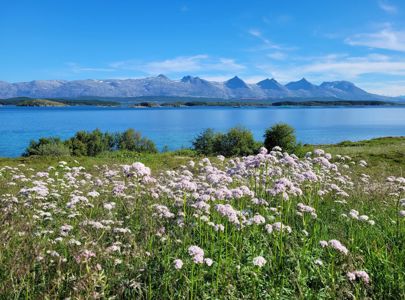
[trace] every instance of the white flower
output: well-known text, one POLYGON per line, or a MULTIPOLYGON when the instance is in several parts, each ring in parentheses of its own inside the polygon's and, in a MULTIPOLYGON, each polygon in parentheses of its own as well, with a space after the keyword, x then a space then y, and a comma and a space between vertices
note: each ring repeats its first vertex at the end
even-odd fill
POLYGON ((265 258, 261 256, 258 256, 254 258, 253 261, 253 265, 260 267, 260 268, 264 266, 266 263, 267 262, 265 258))
POLYGON ((316 265, 323 266, 323 261, 320 259, 316 259, 314 262, 316 265))
POLYGON ((204 261, 207 266, 211 266, 213 264, 213 260, 209 258, 205 258, 204 261))
POLYGON ((328 242, 324 240, 321 240, 319 243, 322 248, 324 248, 328 246, 328 242))
POLYGON ((175 259, 174 262, 174 268, 177 270, 181 269, 183 266, 183 261, 180 259, 175 259))
POLYGON ((110 209, 111 211, 114 207, 115 209, 116 203, 112 202, 107 202, 109 203, 105 203, 103 206, 105 209, 110 211, 110 209))

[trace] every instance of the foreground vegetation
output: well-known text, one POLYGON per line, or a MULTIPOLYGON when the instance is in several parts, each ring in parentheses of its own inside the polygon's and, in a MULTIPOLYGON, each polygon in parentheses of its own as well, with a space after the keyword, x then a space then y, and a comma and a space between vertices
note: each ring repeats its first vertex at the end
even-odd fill
POLYGON ((312 153, 301 158, 283 153, 278 147, 268 152, 263 148, 258 155, 225 159, 221 156, 206 158, 189 151, 157 154, 141 154, 127 151, 105 152, 95 157, 35 157, 0 160, 0 298, 54 299, 58 298, 85 299, 125 298, 136 299, 354 299, 400 299, 405 297, 405 192, 405 180, 400 173, 405 164, 405 138, 385 138, 361 142, 325 146, 326 152, 305 145, 312 153))

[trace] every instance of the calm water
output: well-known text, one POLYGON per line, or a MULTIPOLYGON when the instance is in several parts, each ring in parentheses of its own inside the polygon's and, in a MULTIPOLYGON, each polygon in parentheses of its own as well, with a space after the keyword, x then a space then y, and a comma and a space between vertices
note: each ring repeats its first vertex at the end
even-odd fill
POLYGON ((153 140, 160 149, 166 145, 171 149, 175 149, 190 146, 193 138, 204 129, 210 127, 220 131, 224 131, 236 125, 241 125, 251 129, 257 139, 261 139, 265 129, 275 123, 280 122, 287 122, 296 128, 298 140, 305 143, 332 143, 347 140, 359 140, 382 136, 398 136, 405 135, 405 108, 391 107, 378 107, 352 108, 348 107, 334 108, 208 108, 166 108, 138 109, 116 108, 81 107, 51 108, 15 107, 0 107, 0 156, 19 156, 31 140, 46 136, 58 136, 62 138, 69 138, 78 130, 91 130, 98 128, 104 131, 122 131, 128 128, 134 128, 153 140))

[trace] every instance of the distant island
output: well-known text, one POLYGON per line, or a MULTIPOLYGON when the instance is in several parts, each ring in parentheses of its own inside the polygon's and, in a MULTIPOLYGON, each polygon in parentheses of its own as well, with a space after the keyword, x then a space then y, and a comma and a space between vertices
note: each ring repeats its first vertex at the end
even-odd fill
POLYGON ((265 100, 245 99, 234 99, 226 100, 214 98, 180 97, 149 97, 94 99, 70 99, 48 98, 44 99, 40 98, 16 97, 17 98, 0 99, 0 105, 11 105, 21 107, 59 107, 82 106, 113 107, 144 108, 186 107, 232 107, 236 108, 245 107, 257 107, 261 108, 270 107, 288 107, 292 106, 296 107, 300 106, 311 107, 326 107, 349 106, 405 106, 404 102, 398 102, 371 100, 365 100, 321 99, 316 98, 314 99, 298 99, 292 98, 281 101, 277 101, 270 99, 265 100))
POLYGON ((84 100, 76 99, 58 99, 50 98, 42 99, 38 98, 20 97, 16 97, 14 98, 4 99, 0 99, 0 105, 13 105, 23 107, 55 107, 78 106, 101 106, 106 107, 121 106, 120 102, 117 102, 105 100, 94 100, 88 99, 84 100))
POLYGON ((290 101, 268 102, 263 102, 231 101, 226 102, 208 101, 190 101, 184 102, 180 101, 170 102, 142 102, 130 105, 129 107, 136 108, 147 108, 170 107, 201 107, 205 106, 214 107, 233 107, 237 108, 242 107, 285 107, 292 106, 319 107, 342 106, 401 106, 405 104, 382 101, 359 101, 349 100, 327 101, 314 100, 312 101, 290 101))
POLYGON ((31 100, 27 100, 17 103, 16 106, 20 106, 37 107, 62 107, 67 106, 67 105, 61 102, 54 101, 50 100, 42 99, 33 99, 31 100))

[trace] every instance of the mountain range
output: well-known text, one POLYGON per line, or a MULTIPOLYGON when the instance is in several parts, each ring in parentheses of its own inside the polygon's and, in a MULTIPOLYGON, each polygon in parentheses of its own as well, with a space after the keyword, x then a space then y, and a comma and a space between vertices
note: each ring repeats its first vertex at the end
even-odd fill
POLYGON ((9 83, 4 81, 0 81, 0 98, 24 97, 59 98, 100 97, 140 97, 149 96, 182 97, 198 97, 222 99, 287 99, 317 98, 351 100, 393 100, 394 98, 369 93, 349 81, 340 81, 324 82, 319 85, 312 84, 304 78, 298 81, 291 82, 285 85, 281 84, 274 79, 265 79, 254 84, 247 83, 236 76, 224 82, 218 82, 205 80, 199 77, 185 76, 180 80, 172 80, 163 75, 138 79, 119 79, 97 80, 92 79, 67 81, 63 80, 37 80, 26 82, 9 83))

